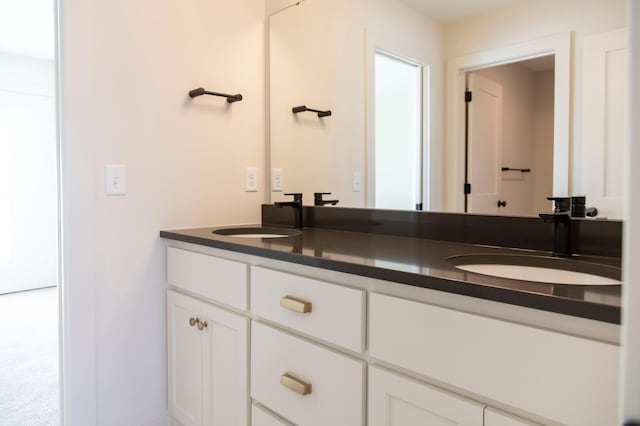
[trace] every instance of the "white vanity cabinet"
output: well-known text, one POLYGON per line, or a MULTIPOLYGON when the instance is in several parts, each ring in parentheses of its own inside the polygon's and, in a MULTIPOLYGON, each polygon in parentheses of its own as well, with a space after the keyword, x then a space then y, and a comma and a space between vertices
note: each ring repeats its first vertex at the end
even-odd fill
POLYGON ((167 291, 168 325, 168 389, 169 411, 172 416, 186 426, 215 425, 247 425, 248 397, 247 387, 248 371, 248 341, 249 319, 173 291, 167 291))
POLYGON ((242 310, 247 310, 248 292, 248 267, 245 263, 228 260, 189 250, 172 247, 167 247, 167 284, 171 287, 175 287, 190 293, 218 303, 242 310))
POLYGON ((359 353, 364 350, 365 320, 365 295, 364 291, 301 276, 256 266, 251 266, 251 312, 256 316, 302 333, 359 353))
POLYGON ((372 357, 398 366, 434 380, 494 401, 497 401, 560 424, 604 426, 617 424, 618 376, 620 350, 618 346, 431 305, 380 294, 372 293, 369 298, 369 352, 372 357))
POLYGON ((619 349, 617 345, 456 309, 430 303, 433 294, 387 282, 237 253, 187 244, 167 248, 167 306, 169 414, 182 425, 223 426, 245 425, 262 426, 411 426, 415 425, 508 426, 557 425, 605 426, 617 424, 619 349))
POLYGON ((364 426, 364 392, 365 362, 355 359, 258 322, 253 322, 252 328, 251 371, 251 394, 252 398, 293 423, 306 426, 364 426))
POLYGON ((323 345, 325 343, 360 353, 364 350, 365 310, 365 291, 259 266, 251 266, 251 312, 256 318, 252 325, 251 376, 251 397, 295 424, 309 426, 335 425, 354 426, 364 425, 366 363, 362 360, 352 357, 323 345), (313 338, 321 343, 310 342, 306 337, 313 338), (262 322, 274 323, 276 328, 262 322), (281 330, 276 327, 283 327, 290 331, 281 330))
POLYGON ((210 299, 216 302, 241 306, 246 305, 246 265, 240 263, 175 248, 169 248, 167 266, 168 283, 177 290, 167 290, 167 347, 168 375, 168 407, 170 416, 184 426, 214 426, 218 425, 247 426, 249 420, 248 369, 249 318, 206 302, 210 299), (220 267, 221 271, 211 274, 211 270, 220 267), (189 291, 189 296, 178 291, 189 291))
POLYGON ((369 369, 369 426, 408 426, 412 425, 447 426, 453 425, 468 426, 483 426, 483 415, 484 405, 458 396, 434 387, 371 365, 369 369))
POLYGON ((291 424, 284 421, 278 418, 257 405, 253 404, 251 412, 251 426, 292 426, 291 424))
POLYGON ((490 407, 486 407, 484 415, 484 426, 540 426, 540 424, 532 422, 526 420, 490 407))

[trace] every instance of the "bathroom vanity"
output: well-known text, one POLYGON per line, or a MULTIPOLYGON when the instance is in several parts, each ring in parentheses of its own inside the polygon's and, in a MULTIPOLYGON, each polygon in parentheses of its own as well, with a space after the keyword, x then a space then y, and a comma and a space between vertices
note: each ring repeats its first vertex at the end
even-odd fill
MULTIPOLYGON (((298 234, 278 238, 242 237, 216 234, 214 227, 160 232, 167 241, 168 402, 170 416, 183 425, 371 425, 512 425, 559 424, 604 426, 618 424, 620 286, 567 286, 493 277, 460 270, 447 258, 465 254, 545 256, 544 250, 498 247, 493 240, 486 244, 423 238, 434 229, 443 230, 444 222, 486 220, 478 216, 423 214, 418 217, 440 222, 439 228, 413 222, 413 236, 401 235, 407 218, 399 218, 389 233, 389 221, 370 221, 386 233, 362 232, 366 221, 321 221, 324 214, 341 214, 348 209, 305 208, 306 219, 312 225, 298 234)), ((619 267, 619 257, 582 254, 580 259, 619 267)), ((270 206, 263 207, 263 225, 281 225, 270 206)), ((590 225, 583 225, 581 247, 586 253, 590 238, 590 225)), ((498 219, 506 229, 515 225, 506 218, 498 219)), ((467 229, 459 229, 460 234, 472 239, 467 229)), ((367 213, 361 208, 353 214, 367 213)))

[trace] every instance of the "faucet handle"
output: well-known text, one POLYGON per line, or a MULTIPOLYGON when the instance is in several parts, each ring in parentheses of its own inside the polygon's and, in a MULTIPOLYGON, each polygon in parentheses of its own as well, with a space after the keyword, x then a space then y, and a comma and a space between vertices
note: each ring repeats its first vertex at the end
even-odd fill
POLYGON ((294 197, 294 201, 302 201, 303 195, 302 193, 286 193, 283 195, 288 196, 292 196, 294 197))
POLYGON ((568 212, 570 209, 571 198, 567 197, 547 197, 548 200, 553 201, 554 207, 553 211, 556 213, 564 212, 568 212))
POLYGON ((326 192, 315 192, 314 195, 314 205, 317 206, 323 206, 328 204, 332 205, 336 205, 339 201, 340 200, 325 200, 323 199, 323 195, 329 195, 332 193, 326 192))

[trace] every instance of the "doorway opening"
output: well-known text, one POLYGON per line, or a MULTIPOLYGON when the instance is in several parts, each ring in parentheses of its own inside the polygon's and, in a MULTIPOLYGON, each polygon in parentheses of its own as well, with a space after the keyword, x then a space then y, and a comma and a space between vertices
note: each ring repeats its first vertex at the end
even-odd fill
POLYGON ((424 67, 413 62, 376 49, 375 56, 375 85, 374 89, 375 115, 374 203, 375 208, 423 210, 423 177, 426 173, 423 169, 423 77, 424 67))
MULTIPOLYGON (((554 59, 553 84, 553 157, 552 176, 553 184, 551 196, 568 196, 571 168, 569 143, 570 139, 571 33, 562 33, 556 35, 533 40, 514 45, 492 49, 452 59, 447 63, 447 91, 445 139, 445 208, 449 211, 464 211, 465 194, 468 190, 465 178, 466 165, 465 158, 465 94, 467 73, 477 70, 552 55, 554 59)), ((552 206, 549 202, 545 210, 552 206)))
POLYGON ((53 0, 0 1, 0 336, 0 425, 56 425, 60 423, 58 279, 58 174, 56 116, 55 4, 53 0))
POLYGON ((532 215, 548 208, 549 203, 547 199, 553 192, 554 114, 554 81, 555 65, 554 54, 501 65, 466 71, 466 122, 468 127, 465 148, 465 175, 469 191, 465 191, 465 211, 484 214, 532 215))

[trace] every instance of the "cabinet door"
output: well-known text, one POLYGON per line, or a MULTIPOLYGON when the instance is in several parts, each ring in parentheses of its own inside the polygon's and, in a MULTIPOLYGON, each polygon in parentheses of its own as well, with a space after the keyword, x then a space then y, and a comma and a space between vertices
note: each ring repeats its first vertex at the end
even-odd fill
POLYGON ((372 366, 369 370, 369 426, 483 426, 483 405, 448 392, 372 366))
POLYGON ((248 422, 248 413, 249 409, 248 394, 248 336, 249 320, 238 315, 207 304, 203 304, 202 311, 202 320, 206 325, 202 331, 204 339, 203 344, 203 375, 205 379, 203 392, 204 406, 204 425, 219 426, 246 426, 248 422))
POLYGON ((583 161, 582 170, 589 171, 583 174, 582 192, 588 195, 588 205, 597 206, 600 216, 619 218, 623 218, 623 207, 625 156, 628 137, 629 117, 630 70, 629 55, 629 29, 623 28, 616 30, 584 37, 583 45, 582 130, 582 145, 583 161))
POLYGON ((192 320, 200 317, 201 302, 172 291, 167 291, 167 300, 168 390, 169 414, 185 426, 199 426, 203 424, 202 413, 202 395, 203 385, 202 362, 202 334, 195 324, 191 326, 192 320))
POLYGON ((486 407, 485 411, 484 426, 535 426, 540 424, 534 423, 521 418, 515 416, 490 407, 486 407))

